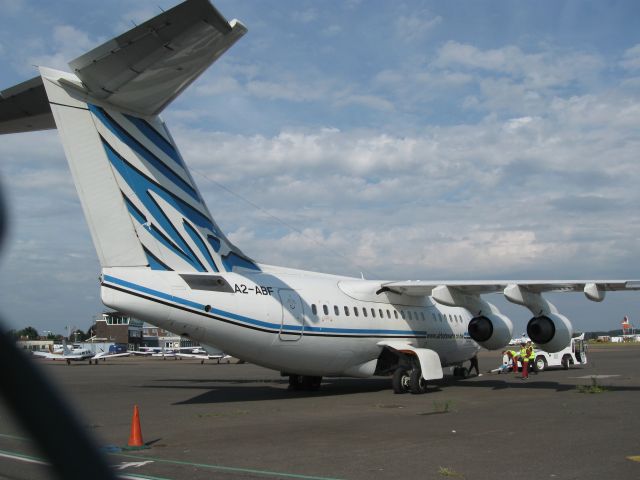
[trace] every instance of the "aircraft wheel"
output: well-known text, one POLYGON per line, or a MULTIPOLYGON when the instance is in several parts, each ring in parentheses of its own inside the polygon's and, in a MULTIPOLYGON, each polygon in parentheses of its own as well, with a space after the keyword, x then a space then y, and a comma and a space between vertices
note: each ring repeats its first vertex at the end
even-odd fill
POLYGON ((464 367, 455 367, 453 371, 453 374, 455 377, 466 378, 468 374, 468 370, 464 367))
POLYGON ((562 367, 566 370, 568 370, 570 365, 571 365, 571 359, 569 355, 565 355, 562 359, 562 367))
POLYGON ((297 375, 289 375, 289 384, 288 389, 291 390, 301 390, 302 387, 301 376, 297 375))
POLYGON ((546 359, 542 356, 538 356, 535 361, 535 365, 538 371, 540 372, 544 371, 547 367, 547 363, 546 359))
POLYGON ((302 389, 308 391, 316 391, 320 389, 322 378, 321 376, 302 376, 302 389))
POLYGON ((411 378, 409 373, 407 369, 403 367, 398 367, 394 372, 392 379, 392 387, 395 394, 401 394, 405 393, 409 391, 411 378))
POLYGON ((66 361, 67 365, 70 365, 71 363, 71 362, 68 358, 66 361))
POLYGON ((422 370, 418 368, 414 368, 411 372, 410 377, 410 390, 412 394, 422 394, 426 392, 427 388, 427 384, 426 380, 422 376, 421 371, 422 370))

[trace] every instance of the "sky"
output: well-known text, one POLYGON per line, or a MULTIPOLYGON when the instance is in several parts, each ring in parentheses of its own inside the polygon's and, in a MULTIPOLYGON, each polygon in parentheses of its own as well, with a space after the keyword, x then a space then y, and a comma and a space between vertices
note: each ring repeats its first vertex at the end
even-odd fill
MULTIPOLYGON (((218 0, 214 4, 227 19, 238 18, 249 32, 162 113, 217 223, 244 252, 259 262, 375 279, 401 280, 568 279, 640 279, 640 28, 639 1, 390 1, 218 0)), ((63 333, 65 326, 87 329, 101 311, 98 280, 100 269, 56 131, 0 136, 0 175, 11 228, 0 259, 0 314, 13 329, 28 326, 63 333)), ((0 90, 37 75, 34 64, 68 70, 67 62, 176 3, 164 0, 86 2, 78 0, 0 0, 0 90)), ((616 329, 625 313, 640 327, 640 293, 610 293, 600 305, 577 293, 547 296, 572 321, 577 331, 616 329)), ((523 332, 530 313, 494 295, 485 297, 513 319, 517 334, 523 332)))

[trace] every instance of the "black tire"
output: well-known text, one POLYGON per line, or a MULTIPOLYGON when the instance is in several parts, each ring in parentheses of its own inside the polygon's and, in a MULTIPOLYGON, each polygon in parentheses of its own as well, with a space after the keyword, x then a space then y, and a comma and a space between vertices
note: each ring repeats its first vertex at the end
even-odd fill
POLYGON ((459 377, 460 375, 460 368, 462 367, 454 367, 453 372, 452 372, 454 377, 459 377))
POLYGON ((290 390, 296 390, 294 391, 300 390, 302 386, 301 377, 298 375, 289 375, 288 388, 290 390))
POLYGON ((568 370, 572 362, 571 363, 571 359, 569 355, 564 355, 561 362, 562 363, 562 367, 566 370, 568 370))
POLYGON ((461 378, 465 378, 468 377, 469 373, 469 370, 465 367, 460 367, 460 376, 461 378))
POLYGON ((316 391, 320 389, 322 378, 321 376, 302 376, 302 389, 306 391, 316 391))
POLYGON ((411 371, 409 383, 410 387, 410 392, 413 394, 422 394, 426 392, 427 388, 427 383, 422 376, 420 368, 415 368, 411 371))
POLYGON ((405 393, 409 390, 410 378, 409 374, 406 368, 400 367, 395 370, 392 377, 392 387, 395 394, 401 394, 405 393))
POLYGON ((542 355, 536 357, 535 362, 535 368, 540 372, 544 371, 547 367, 547 362, 543 355, 542 357, 542 355))

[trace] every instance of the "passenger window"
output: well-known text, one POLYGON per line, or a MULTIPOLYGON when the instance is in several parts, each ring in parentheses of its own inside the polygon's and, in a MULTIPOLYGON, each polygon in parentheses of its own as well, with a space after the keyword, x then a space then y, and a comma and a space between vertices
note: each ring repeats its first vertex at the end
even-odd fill
POLYGON ((390 311, 391 310, 387 309, 387 318, 389 318, 390 320, 391 316, 390 311))
POLYGON ((348 306, 344 306, 344 312, 346 316, 349 316, 349 310, 348 306))
POLYGON ((366 317, 368 316, 367 310, 364 306, 362 309, 363 316, 366 317))
POLYGON ((375 318, 376 316, 375 309, 373 308, 371 308, 371 314, 372 318, 375 318))
POLYGON ((424 314, 425 313, 421 311, 420 314, 422 320, 425 321, 426 321, 426 319, 424 314))
POLYGON ((334 313, 337 317, 339 314, 339 307, 336 305, 334 305, 334 313))
POLYGON ((413 320, 413 313, 411 311, 407 311, 407 316, 409 320, 413 320))
POLYGON ((380 318, 384 318, 383 310, 381 309, 379 309, 379 316, 380 318))
POLYGON ((312 304, 311 307, 312 307, 312 311, 313 315, 317 315, 317 308, 315 304, 312 304))
POLYGON ((398 319, 398 311, 396 310, 394 310, 394 315, 395 319, 398 319))
POLYGON ((328 316, 329 312, 327 305, 323 305, 323 311, 326 316, 327 314, 328 316))
POLYGON ((435 313, 430 314, 432 315, 432 319, 435 321, 437 320, 436 315, 435 313))
POLYGON ((353 307, 354 309, 354 314, 357 318, 359 316, 358 307, 353 307))

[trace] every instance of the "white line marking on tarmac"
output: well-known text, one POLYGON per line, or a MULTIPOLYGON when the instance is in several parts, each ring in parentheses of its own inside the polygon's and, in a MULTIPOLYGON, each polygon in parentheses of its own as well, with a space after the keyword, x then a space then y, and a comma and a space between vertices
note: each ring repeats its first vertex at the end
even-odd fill
POLYGON ((20 455, 14 455, 7 452, 0 452, 0 457, 8 458, 9 459, 21 461, 29 463, 37 464, 42 465, 49 465, 48 463, 41 461, 37 459, 26 456, 20 455))
POLYGON ((137 468, 144 466, 151 463, 155 462, 151 460, 147 461, 133 462, 122 462, 120 465, 113 467, 118 470, 123 470, 130 467, 137 468))
POLYGON ((610 374, 608 375, 588 375, 577 377, 571 377, 569 378, 584 379, 588 379, 592 378, 599 379, 616 377, 620 377, 622 375, 616 374, 610 374))

